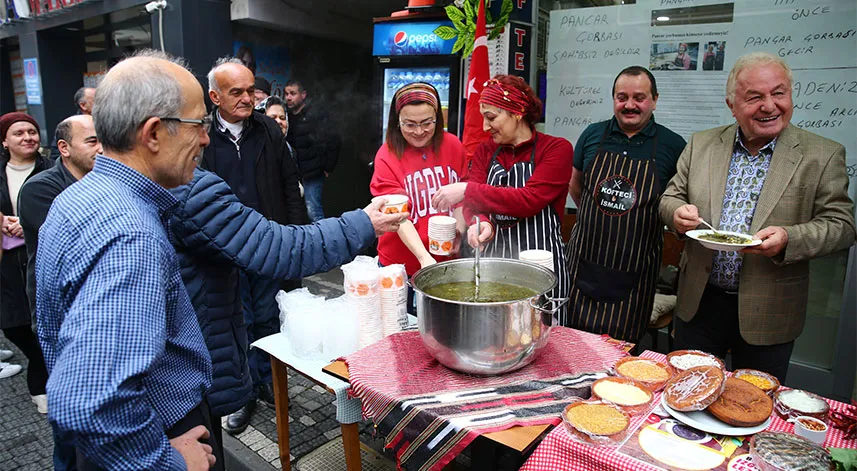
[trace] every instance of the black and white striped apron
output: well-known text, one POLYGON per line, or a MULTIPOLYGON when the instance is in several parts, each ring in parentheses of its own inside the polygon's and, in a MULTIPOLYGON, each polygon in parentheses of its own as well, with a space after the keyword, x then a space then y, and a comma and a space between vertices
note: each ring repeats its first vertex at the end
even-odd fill
POLYGON ((637 343, 644 333, 651 315, 663 243, 663 227, 658 214, 660 187, 655 161, 657 146, 657 133, 654 137, 651 159, 636 160, 619 153, 609 152, 602 147, 610 128, 609 124, 602 137, 592 165, 584 171, 581 198, 577 219, 568 244, 568 270, 571 278, 569 327, 600 334, 607 334, 614 338, 637 343))
MULTIPOLYGON (((492 257, 518 259, 520 251, 538 249, 553 252, 554 272, 558 279, 557 287, 547 295, 556 298, 567 298, 569 290, 569 279, 565 259, 565 249, 561 234, 561 219, 551 203, 538 213, 530 217, 521 219, 513 216, 498 214, 491 215, 496 231, 493 240, 486 245, 485 256, 492 257)), ((500 187, 522 188, 533 174, 535 167, 535 151, 537 139, 534 139, 530 160, 513 164, 508 171, 496 160, 501 148, 494 151, 488 173, 487 184, 500 187)), ((558 323, 564 326, 568 312, 567 304, 558 310, 558 323)))

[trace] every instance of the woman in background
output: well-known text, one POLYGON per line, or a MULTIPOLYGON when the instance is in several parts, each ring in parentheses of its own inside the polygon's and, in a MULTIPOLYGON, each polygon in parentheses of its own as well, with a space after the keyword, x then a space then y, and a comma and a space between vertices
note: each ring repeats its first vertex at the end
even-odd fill
POLYGON ((0 116, 0 133, 3 149, 0 159, 0 210, 5 216, 2 220, 3 245, 4 251, 0 269, 0 325, 6 338, 17 346, 28 359, 27 384, 31 398, 40 413, 47 414, 46 383, 48 376, 39 342, 32 329, 29 302, 25 291, 27 255, 23 240, 23 231, 17 217, 17 203, 20 190, 26 180, 50 166, 51 162, 39 154, 40 139, 38 123, 30 116, 19 111, 0 116))
MULTIPOLYGON (((408 196, 409 219, 401 224, 398 232, 381 235, 378 244, 379 261, 382 265, 403 264, 409 277, 421 268, 449 258, 442 256, 432 257, 428 250, 428 219, 435 215, 452 215, 455 208, 449 205, 442 210, 431 204, 432 193, 445 185, 458 182, 465 171, 464 149, 457 137, 445 131, 443 115, 437 90, 427 83, 415 82, 401 87, 394 95, 390 108, 385 144, 377 152, 374 163, 374 172, 369 189, 373 196, 399 194, 408 196)), ((413 290, 409 287, 408 311, 414 313, 413 290)), ((463 233, 465 228, 459 212, 458 233, 463 233)))
MULTIPOLYGON (((471 225, 468 230, 468 242, 472 247, 483 246, 486 256, 517 259, 520 251, 534 249, 547 250, 553 254, 554 271, 558 279, 558 287, 549 293, 552 297, 566 298, 569 292, 569 279, 565 261, 565 252, 561 234, 561 217, 565 208, 567 184, 571 176, 573 154, 572 145, 565 139, 537 132, 534 126, 540 117, 542 105, 532 89, 522 78, 509 75, 498 75, 487 83, 479 99, 484 128, 492 137, 477 148, 465 183, 451 184, 440 189, 433 197, 433 205, 442 211, 463 202, 465 219, 469 225, 473 215, 480 215, 480 226, 471 225)), ((559 323, 565 324, 567 311, 564 306, 560 311, 559 323)))

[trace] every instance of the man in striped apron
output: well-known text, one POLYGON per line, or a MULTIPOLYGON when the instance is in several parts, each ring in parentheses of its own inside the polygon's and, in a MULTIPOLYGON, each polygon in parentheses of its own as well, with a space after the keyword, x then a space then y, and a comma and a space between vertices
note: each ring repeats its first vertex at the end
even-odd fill
POLYGON ((685 145, 684 139, 668 129, 654 122, 653 114, 658 97, 655 79, 646 68, 634 66, 624 70, 616 77, 613 88, 614 118, 590 125, 581 135, 575 149, 574 168, 569 191, 578 207, 577 220, 568 245, 568 268, 571 279, 569 327, 597 333, 606 333, 612 337, 637 343, 644 333, 651 315, 663 244, 663 228, 658 215, 659 198, 668 181, 675 173, 675 165, 685 145))

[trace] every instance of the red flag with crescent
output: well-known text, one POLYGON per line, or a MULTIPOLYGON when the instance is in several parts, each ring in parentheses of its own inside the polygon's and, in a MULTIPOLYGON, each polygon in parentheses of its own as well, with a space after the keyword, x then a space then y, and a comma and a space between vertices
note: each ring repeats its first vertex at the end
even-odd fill
POLYGON ((483 129, 483 121, 479 108, 479 96, 485 84, 489 79, 489 71, 485 8, 485 0, 480 0, 478 10, 475 35, 475 41, 471 59, 465 94, 466 104, 464 124, 464 129, 462 135, 462 142, 465 148, 466 158, 468 165, 477 147, 490 136, 483 129))

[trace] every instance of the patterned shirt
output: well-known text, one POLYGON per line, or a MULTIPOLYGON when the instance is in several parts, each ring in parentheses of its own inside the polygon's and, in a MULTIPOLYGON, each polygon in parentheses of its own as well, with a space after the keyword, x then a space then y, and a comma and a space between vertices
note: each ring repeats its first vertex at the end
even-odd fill
MULTIPOLYGON (((725 188, 719 225, 720 230, 739 232, 745 234, 749 233, 758 200, 769 168, 776 143, 776 138, 761 148, 756 156, 752 156, 743 144, 739 128, 735 140, 725 188)), ((709 282, 725 290, 737 291, 743 258, 742 253, 737 251, 731 252, 715 251, 709 282)))
POLYGON ((57 197, 40 232, 36 264, 38 328, 40 341, 50 375, 47 386, 50 419, 59 440, 73 444, 93 463, 104 469, 187 469, 182 456, 170 446, 165 432, 200 403, 211 382, 211 363, 199 324, 181 278, 175 252, 169 240, 166 221, 178 202, 168 191, 136 171, 112 159, 98 155, 93 171, 57 197))

